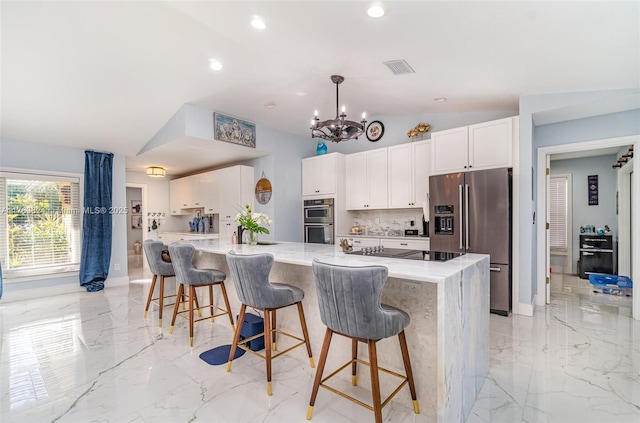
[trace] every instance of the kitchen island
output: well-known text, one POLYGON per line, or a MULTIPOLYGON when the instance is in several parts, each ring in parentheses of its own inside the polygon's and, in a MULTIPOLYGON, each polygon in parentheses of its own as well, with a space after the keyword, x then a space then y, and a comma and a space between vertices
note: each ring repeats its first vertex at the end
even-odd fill
MULTIPOLYGON (((304 307, 314 357, 318 358, 325 328, 320 319, 311 264, 314 258, 327 263, 351 266, 382 265, 389 269, 389 276, 382 295, 382 302, 404 309, 411 316, 411 324, 405 329, 422 416, 433 422, 461 422, 465 420, 488 373, 489 365, 489 255, 470 254, 445 262, 407 260, 344 254, 339 246, 296 243, 277 243, 266 245, 234 245, 218 240, 192 240, 187 242, 195 246, 198 251, 194 260, 197 266, 218 268, 230 275, 225 256, 230 249, 242 254, 269 253, 274 255, 275 261, 270 277, 271 281, 292 284, 305 290, 304 307)), ((404 369, 397 339, 389 338, 378 343, 378 356, 381 366, 403 374, 404 369)), ((334 337, 325 372, 329 373, 350 359, 351 341, 342 337, 334 337)), ((278 326, 288 332, 300 333, 296 310, 284 309, 278 312, 278 326)), ((395 378, 380 377, 383 399, 398 385, 395 378)), ((232 283, 229 279, 226 284, 233 311, 237 314, 240 306, 232 283)), ((403 389, 392 401, 412 408, 408 389, 403 389)), ((361 368, 358 375, 359 386, 369 388, 368 370, 361 368)), ((350 386, 350 372, 346 371, 332 379, 350 386)), ((289 355, 302 361, 307 359, 302 348, 289 355)), ((367 360, 366 348, 360 348, 360 358, 367 360)), ((273 380, 277 384, 277 371, 273 380)), ((309 369, 311 374, 315 374, 315 369, 309 369)))

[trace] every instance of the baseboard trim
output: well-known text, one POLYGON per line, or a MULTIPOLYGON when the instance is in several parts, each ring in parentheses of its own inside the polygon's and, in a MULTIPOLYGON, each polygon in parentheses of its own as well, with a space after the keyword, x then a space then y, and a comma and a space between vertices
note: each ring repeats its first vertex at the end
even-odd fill
MULTIPOLYGON (((20 290, 7 292, 6 289, 0 302, 4 303, 9 302, 28 300, 46 297, 75 293, 86 292, 86 289, 76 283, 74 284, 64 284, 48 287, 43 287, 34 289, 20 290)), ((129 284, 129 276, 114 278, 108 278, 105 283, 105 289, 120 286, 124 286, 129 284)))
POLYGON ((534 308, 533 304, 535 304, 535 297, 534 300, 532 304, 520 303, 519 302, 518 309, 518 314, 521 315, 532 317, 534 312, 534 308))

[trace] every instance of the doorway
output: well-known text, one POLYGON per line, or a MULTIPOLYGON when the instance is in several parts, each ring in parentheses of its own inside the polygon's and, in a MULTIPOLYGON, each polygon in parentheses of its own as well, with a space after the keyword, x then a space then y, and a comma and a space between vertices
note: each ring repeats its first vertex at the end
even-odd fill
POLYGON ((141 274, 144 269, 148 269, 148 264, 144 256, 142 244, 147 237, 148 230, 147 207, 147 188, 146 184, 142 184, 126 183, 126 202, 128 210, 127 219, 127 253, 128 271, 129 279, 139 273, 141 274))
MULTIPOLYGON (((551 155, 565 153, 614 148, 620 148, 625 146, 634 145, 635 150, 640 143, 640 135, 630 136, 585 142, 538 148, 537 175, 537 216, 546 216, 547 210, 547 201, 546 166, 551 155)), ((545 224, 539 224, 536 229, 537 247, 537 286, 536 305, 545 305, 550 277, 550 269, 548 260, 549 250, 547 242, 547 232, 545 224)), ((625 198, 629 198, 629 223, 628 229, 621 226, 618 229, 618 235, 624 233, 629 235, 629 248, 625 251, 640 251, 640 236, 637 217, 630 213, 632 208, 637 210, 640 193, 639 185, 633 176, 638 174, 637 169, 640 165, 640 161, 636 160, 629 163, 629 193, 625 198)), ((634 319, 640 320, 640 295, 633 295, 632 315, 634 319)), ((629 255, 629 270, 638 269, 640 258, 629 255)), ((625 225, 618 214, 619 225, 625 225)), ((628 275, 634 279, 632 272, 628 275)))

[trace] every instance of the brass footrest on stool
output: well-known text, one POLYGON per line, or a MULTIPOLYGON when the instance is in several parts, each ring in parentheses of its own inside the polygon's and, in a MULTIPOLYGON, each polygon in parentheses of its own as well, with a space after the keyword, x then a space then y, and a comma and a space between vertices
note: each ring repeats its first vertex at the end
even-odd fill
MULTIPOLYGON (((325 384, 325 382, 333 377, 353 363, 359 363, 370 367, 370 363, 359 359, 352 359, 321 380, 320 386, 334 393, 359 405, 371 411, 374 411, 373 406, 369 405, 345 393, 325 384)), ((396 377, 402 379, 402 381, 398 387, 382 402, 381 407, 384 408, 388 403, 408 382, 408 377, 406 376, 378 366, 378 370, 396 377)), ((419 408, 417 400, 413 401, 414 413, 419 414, 419 408)), ((313 407, 310 405, 307 416, 307 420, 310 420, 313 407)), ((355 386, 355 377, 352 376, 352 385, 355 386)))

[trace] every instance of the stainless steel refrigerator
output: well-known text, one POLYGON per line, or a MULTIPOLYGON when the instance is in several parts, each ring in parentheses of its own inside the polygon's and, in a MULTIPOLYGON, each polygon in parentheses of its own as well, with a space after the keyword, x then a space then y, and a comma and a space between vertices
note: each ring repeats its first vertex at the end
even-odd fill
POLYGON ((511 310, 512 280, 511 262, 512 258, 512 219, 511 215, 512 197, 512 168, 507 168, 473 171, 431 176, 429 180, 430 212, 430 251, 435 252, 456 252, 490 254, 490 309, 492 313, 508 316, 511 310))

